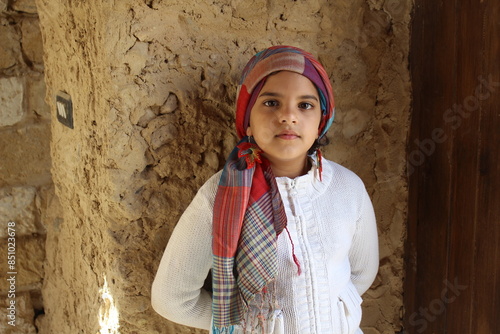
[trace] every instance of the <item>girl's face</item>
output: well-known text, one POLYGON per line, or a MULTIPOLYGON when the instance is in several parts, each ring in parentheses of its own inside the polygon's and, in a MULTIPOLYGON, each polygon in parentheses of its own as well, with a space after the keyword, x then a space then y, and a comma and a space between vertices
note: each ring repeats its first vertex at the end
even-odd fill
MULTIPOLYGON (((320 102, 317 90, 313 83, 307 78, 297 73, 286 71, 282 71, 268 77, 266 82, 262 88, 251 111, 249 126, 247 130, 247 136, 253 136, 257 144, 263 151, 264 156, 270 161, 273 168, 279 170, 300 169, 297 175, 303 174, 308 152, 318 137, 318 129, 321 118, 320 102)), ((279 176, 291 176, 289 175, 275 175, 279 176)))

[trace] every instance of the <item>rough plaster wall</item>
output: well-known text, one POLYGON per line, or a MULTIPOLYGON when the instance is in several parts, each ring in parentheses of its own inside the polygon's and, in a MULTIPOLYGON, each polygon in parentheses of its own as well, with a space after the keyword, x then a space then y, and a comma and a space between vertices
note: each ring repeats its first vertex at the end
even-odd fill
POLYGON ((34 1, 10 1, 0 0, 0 255, 0 332, 5 334, 24 333, 35 333, 43 318, 43 302, 41 294, 44 272, 46 225, 60 219, 60 212, 50 173, 51 162, 49 149, 50 135, 50 116, 49 109, 45 102, 45 84, 43 78, 42 40, 34 1), (12 241, 15 241, 15 263, 13 269, 7 266, 8 245, 13 249, 12 241), (15 237, 7 230, 9 221, 14 223, 15 237), (15 316, 15 326, 10 325, 8 315, 15 316), (14 309, 6 309, 15 301, 14 309), (7 240, 8 235, 15 240, 7 240))
POLYGON ((378 225, 380 249, 380 266, 379 273, 371 289, 364 296, 363 323, 371 328, 364 333, 389 333, 398 332, 402 329, 404 261, 403 259, 407 206, 406 157, 406 140, 408 131, 410 109, 411 89, 407 60, 409 51, 409 22, 413 1, 381 0, 367 0, 368 9, 363 15, 363 25, 359 42, 361 62, 356 58, 354 63, 346 64, 347 73, 342 69, 340 73, 341 77, 352 75, 357 76, 339 84, 338 89, 347 89, 351 93, 361 90, 360 94, 355 92, 353 98, 347 92, 341 96, 349 96, 338 120, 340 129, 334 132, 333 141, 333 156, 359 174, 365 182, 374 204, 378 225), (357 66, 364 66, 366 70, 360 71, 357 66))
POLYGON ((318 56, 329 72, 337 96, 338 116, 331 133, 332 145, 324 151, 326 156, 351 168, 363 178, 373 199, 379 222, 381 249, 381 269, 373 288, 365 296, 364 333, 393 333, 401 329, 404 221, 406 212, 406 185, 403 176, 410 93, 407 63, 411 0, 287 1, 202 1, 87 1, 37 0, 45 51, 47 100, 55 111, 54 96, 60 89, 73 96, 75 127, 72 131, 56 121, 52 122, 53 179, 64 210, 64 223, 47 226, 47 259, 44 289, 46 316, 42 333, 81 333, 114 332, 113 314, 119 314, 120 333, 198 333, 202 332, 173 324, 155 314, 150 307, 150 286, 163 251, 173 227, 199 186, 223 165, 225 158, 236 141, 233 129, 233 107, 238 79, 243 66, 255 52, 273 44, 292 44, 309 50, 318 56))

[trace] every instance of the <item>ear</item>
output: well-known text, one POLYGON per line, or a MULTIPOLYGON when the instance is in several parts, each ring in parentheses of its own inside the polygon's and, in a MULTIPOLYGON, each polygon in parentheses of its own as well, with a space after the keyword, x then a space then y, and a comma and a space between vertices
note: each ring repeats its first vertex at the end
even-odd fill
POLYGON ((246 135, 248 136, 252 136, 252 133, 250 125, 248 128, 247 126, 246 135))

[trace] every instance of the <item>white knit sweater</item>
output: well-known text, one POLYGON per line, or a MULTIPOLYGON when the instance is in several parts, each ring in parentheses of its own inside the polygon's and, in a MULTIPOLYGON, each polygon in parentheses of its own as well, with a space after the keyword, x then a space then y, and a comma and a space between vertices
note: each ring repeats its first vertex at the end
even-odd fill
MULTIPOLYGON (((265 333, 306 334, 310 333, 339 334, 362 333, 359 327, 361 316, 361 295, 371 286, 378 269, 378 240, 374 213, 370 199, 361 180, 349 170, 333 162, 323 159, 323 181, 319 180, 315 166, 306 175, 291 179, 284 177, 276 177, 288 220, 288 227, 302 271, 301 275, 297 275, 297 268, 292 258, 291 242, 285 230, 278 238, 278 275, 274 289, 281 309, 281 324, 265 333)), ((172 321, 189 326, 207 329, 211 329, 211 295, 201 288, 212 264, 211 238, 212 232, 212 209, 220 175, 220 171, 204 184, 182 216, 169 240, 152 287, 152 306, 159 314, 172 321)))

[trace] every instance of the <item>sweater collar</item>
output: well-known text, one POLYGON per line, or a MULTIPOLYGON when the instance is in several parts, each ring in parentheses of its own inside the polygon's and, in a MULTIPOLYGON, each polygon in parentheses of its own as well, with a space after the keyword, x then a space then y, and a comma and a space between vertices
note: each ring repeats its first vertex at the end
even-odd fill
POLYGON ((313 199, 323 193, 327 188, 332 178, 332 167, 329 161, 323 158, 322 163, 323 167, 322 176, 322 180, 320 180, 318 167, 315 158, 311 158, 312 162, 312 166, 308 173, 306 174, 292 179, 288 177, 275 177, 279 188, 283 188, 288 190, 293 188, 301 193, 305 193, 313 199))

